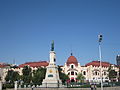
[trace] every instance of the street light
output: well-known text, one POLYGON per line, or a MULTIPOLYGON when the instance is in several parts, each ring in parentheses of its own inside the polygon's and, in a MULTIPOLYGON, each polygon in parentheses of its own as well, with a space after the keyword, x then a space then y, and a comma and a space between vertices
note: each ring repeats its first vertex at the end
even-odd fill
POLYGON ((99 36, 98 34, 99 44, 99 53, 100 65, 100 72, 101 84, 101 90, 103 90, 103 86, 102 77, 102 61, 101 63, 102 59, 101 49, 101 45, 102 37, 104 37, 100 34, 99 36))

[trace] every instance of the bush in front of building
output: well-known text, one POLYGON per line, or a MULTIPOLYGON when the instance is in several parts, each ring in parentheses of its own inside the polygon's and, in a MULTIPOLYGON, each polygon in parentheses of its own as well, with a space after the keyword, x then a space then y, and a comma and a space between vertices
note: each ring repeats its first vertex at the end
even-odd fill
POLYGON ((120 86, 120 80, 119 82, 115 82, 115 86, 120 86))
POLYGON ((90 88, 90 84, 84 84, 86 85, 81 85, 80 88, 90 88))
POLYGON ((2 89, 10 88, 14 88, 14 84, 6 83, 5 85, 4 83, 2 89))

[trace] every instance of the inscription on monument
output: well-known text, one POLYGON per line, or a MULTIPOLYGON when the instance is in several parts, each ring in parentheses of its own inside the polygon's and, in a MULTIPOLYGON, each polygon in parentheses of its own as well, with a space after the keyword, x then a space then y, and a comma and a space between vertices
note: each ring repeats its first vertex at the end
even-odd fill
POLYGON ((53 77, 53 75, 51 74, 49 74, 48 77, 53 77))

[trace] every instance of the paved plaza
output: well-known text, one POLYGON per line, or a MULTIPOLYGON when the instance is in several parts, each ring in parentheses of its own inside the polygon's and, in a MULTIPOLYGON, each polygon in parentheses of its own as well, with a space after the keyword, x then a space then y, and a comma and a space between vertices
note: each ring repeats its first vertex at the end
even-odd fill
MULTIPOLYGON (((20 88, 16 90, 91 90, 91 88, 33 88, 35 89, 29 88, 22 88, 20 89, 20 88)), ((105 87, 103 90, 120 90, 120 87, 105 87)), ((100 88, 97 88, 97 90, 102 90, 100 88)), ((5 89, 8 90, 15 90, 13 89, 5 89)))

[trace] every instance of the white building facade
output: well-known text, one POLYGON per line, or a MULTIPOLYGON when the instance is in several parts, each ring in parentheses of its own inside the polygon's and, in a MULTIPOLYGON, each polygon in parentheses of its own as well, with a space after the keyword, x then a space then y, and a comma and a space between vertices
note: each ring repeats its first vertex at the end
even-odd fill
MULTIPOLYGON (((78 80, 76 79, 78 74, 81 73, 83 73, 81 74, 85 77, 85 81, 88 82, 96 82, 94 83, 100 82, 101 78, 100 77, 100 61, 93 61, 88 63, 84 66, 81 66, 77 59, 76 58, 76 57, 71 54, 70 58, 69 56, 64 66, 61 67, 63 72, 69 76, 69 80, 72 82, 76 82, 78 80)), ((21 76, 22 74, 22 70, 24 66, 28 66, 31 67, 32 71, 35 70, 37 70, 37 68, 42 67, 44 68, 48 66, 49 64, 50 63, 45 61, 42 61, 38 62, 30 62, 19 65, 18 68, 11 68, 8 66, 0 66, 0 77, 3 83, 4 81, 5 83, 5 78, 8 71, 8 70, 12 70, 17 71, 21 76)), ((103 82, 110 82, 108 75, 108 70, 111 64, 113 70, 115 70, 117 73, 117 79, 116 77, 115 81, 118 81, 119 73, 119 67, 118 67, 115 65, 109 63, 107 62, 102 62, 102 74, 103 82)))
MULTIPOLYGON (((84 66, 81 66, 80 63, 79 64, 76 58, 76 57, 71 54, 71 55, 67 60, 67 61, 63 67, 62 68, 64 73, 68 75, 71 82, 75 82, 78 80, 76 79, 78 74, 81 73, 83 73, 81 74, 85 77, 85 81, 87 82, 91 82, 98 83, 101 81, 100 74, 100 69, 101 71, 100 65, 100 61, 93 61, 88 63, 84 66)), ((108 69, 110 66, 111 65, 112 65, 112 69, 114 69, 117 73, 118 76, 119 74, 119 68, 115 66, 117 65, 113 65, 107 62, 102 62, 102 78, 103 82, 108 82, 110 81, 108 75, 108 69)), ((117 77, 116 80, 117 81, 118 81, 117 77)))

